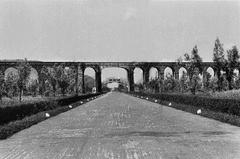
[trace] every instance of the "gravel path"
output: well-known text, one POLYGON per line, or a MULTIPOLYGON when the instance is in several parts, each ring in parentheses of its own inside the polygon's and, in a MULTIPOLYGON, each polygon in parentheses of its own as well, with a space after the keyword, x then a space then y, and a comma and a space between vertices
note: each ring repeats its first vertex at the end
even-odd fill
POLYGON ((84 159, 176 159, 240 159, 240 128, 188 113, 143 100, 121 93, 113 92, 105 95, 95 100, 74 109, 51 118, 18 133, 6 140, 0 141, 0 159, 22 159, 54 159, 71 158, 75 159, 79 158, 84 159))

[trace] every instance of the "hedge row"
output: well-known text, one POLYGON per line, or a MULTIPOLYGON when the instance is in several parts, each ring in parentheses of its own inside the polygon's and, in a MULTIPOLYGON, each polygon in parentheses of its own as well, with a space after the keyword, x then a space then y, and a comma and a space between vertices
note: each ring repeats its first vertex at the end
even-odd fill
POLYGON ((222 99, 211 97, 205 97, 193 95, 175 94, 153 94, 137 92, 132 93, 135 94, 142 96, 147 96, 153 98, 159 99, 163 101, 171 101, 177 103, 185 104, 187 105, 191 105, 208 109, 219 112, 227 113, 229 114, 236 115, 240 116, 240 100, 232 99, 222 99))
POLYGON ((59 99, 48 101, 43 101, 35 103, 31 103, 23 104, 0 108, 0 125, 2 125, 10 122, 11 121, 19 120, 25 118, 23 117, 29 116, 35 114, 39 112, 56 109, 58 107, 59 107, 73 103, 78 101, 96 96, 101 94, 87 94, 85 95, 77 96, 67 97, 59 99))

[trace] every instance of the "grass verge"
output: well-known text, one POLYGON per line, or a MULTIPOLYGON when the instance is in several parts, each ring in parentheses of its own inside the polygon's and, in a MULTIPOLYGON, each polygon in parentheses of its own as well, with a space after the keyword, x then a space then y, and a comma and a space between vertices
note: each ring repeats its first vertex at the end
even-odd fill
POLYGON ((231 124, 232 125, 239 126, 240 128, 240 116, 235 115, 227 113, 216 111, 211 110, 203 107, 196 106, 184 104, 173 102, 171 101, 161 100, 161 98, 154 98, 150 95, 134 92, 129 93, 129 94, 135 97, 147 100, 152 102, 157 103, 170 107, 180 110, 188 112, 194 114, 217 120, 222 122, 231 124), (201 113, 199 114, 197 114, 197 112, 200 108, 201 109, 201 113))
POLYGON ((55 116, 59 114, 67 111, 83 104, 92 100, 93 100, 99 96, 101 95, 97 95, 92 97, 91 97, 71 104, 71 106, 69 105, 61 106, 54 109, 49 110, 36 113, 36 114, 29 116, 26 117, 20 120, 13 121, 1 126, 0 127, 0 139, 5 139, 20 131, 38 123, 51 117, 55 116), (46 113, 47 113, 51 116, 50 117, 46 117, 46 113))

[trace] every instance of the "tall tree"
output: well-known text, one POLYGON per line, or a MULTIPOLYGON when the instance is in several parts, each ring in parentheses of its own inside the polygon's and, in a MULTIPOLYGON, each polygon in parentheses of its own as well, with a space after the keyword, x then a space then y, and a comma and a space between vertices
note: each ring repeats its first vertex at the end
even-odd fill
POLYGON ((222 90, 222 85, 223 79, 221 77, 221 70, 223 70, 225 66, 226 61, 224 57, 224 52, 223 45, 224 44, 220 43, 220 41, 218 37, 215 41, 215 43, 213 53, 213 57, 214 67, 216 71, 216 74, 218 79, 217 85, 219 86, 217 87, 218 91, 222 90))
POLYGON ((202 59, 199 55, 198 53, 197 44, 192 50, 191 55, 187 54, 187 53, 183 56, 185 56, 185 61, 189 62, 186 65, 188 72, 188 73, 190 84, 190 89, 193 95, 194 94, 195 94, 197 87, 198 89, 199 77, 199 73, 202 73, 202 59))
POLYGON ((49 72, 46 66, 43 66, 40 72, 39 79, 39 91, 42 96, 46 91, 46 81, 48 80, 49 76, 49 72))
POLYGON ((10 96, 16 96, 18 91, 18 89, 17 82, 19 77, 18 76, 18 75, 11 72, 9 73, 8 73, 5 80, 6 90, 7 94, 10 96))
POLYGON ((57 64, 53 64, 55 65, 50 69, 47 71, 49 71, 48 76, 48 80, 50 84, 52 87, 53 95, 56 96, 57 84, 57 64))
POLYGON ((18 66, 17 65, 17 69, 19 77, 17 81, 17 85, 19 89, 19 100, 21 103, 22 98, 23 90, 26 86, 26 84, 28 80, 31 70, 31 66, 29 64, 26 59, 24 61, 20 62, 18 66))
POLYGON ((199 56, 198 51, 197 45, 195 45, 191 52, 191 55, 187 54, 187 53, 184 55, 185 59, 185 61, 190 62, 187 64, 187 68, 190 81, 191 81, 192 77, 193 77, 195 68, 199 68, 198 69, 201 74, 202 70, 202 58, 199 56))
POLYGON ((206 75, 203 80, 204 86, 204 88, 208 90, 210 87, 211 78, 211 74, 208 72, 206 72, 206 75))
POLYGON ((234 75, 234 69, 238 67, 238 65, 239 55, 238 50, 236 46, 233 46, 232 49, 227 50, 227 63, 225 68, 226 74, 226 78, 228 82, 228 88, 229 90, 233 89, 232 82, 234 75))
POLYGON ((4 96, 8 96, 6 92, 6 88, 5 83, 4 75, 0 70, 0 101, 2 101, 2 97, 4 96))
POLYGON ((69 85, 70 85, 69 82, 70 84, 70 79, 68 77, 67 73, 66 73, 64 68, 64 64, 62 64, 57 67, 56 77, 59 88, 60 87, 62 95, 64 96, 69 85))
POLYGON ((180 78, 180 79, 179 83, 180 81, 180 88, 182 93, 186 91, 188 87, 187 79, 188 80, 187 74, 184 70, 180 78))

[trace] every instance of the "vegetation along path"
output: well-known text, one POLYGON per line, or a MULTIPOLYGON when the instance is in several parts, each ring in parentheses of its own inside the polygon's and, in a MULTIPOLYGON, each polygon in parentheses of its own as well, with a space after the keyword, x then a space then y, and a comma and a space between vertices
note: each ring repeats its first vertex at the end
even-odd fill
POLYGON ((52 159, 71 158, 94 159, 103 159, 107 158, 114 159, 158 159, 162 158, 177 159, 191 159, 230 158, 228 159, 240 158, 240 128, 202 117, 177 110, 130 96, 122 93, 113 92, 105 95, 95 100, 76 108, 44 121, 20 132, 8 139, 0 141, 0 159, 23 158, 27 159, 34 158, 47 158, 52 159))

